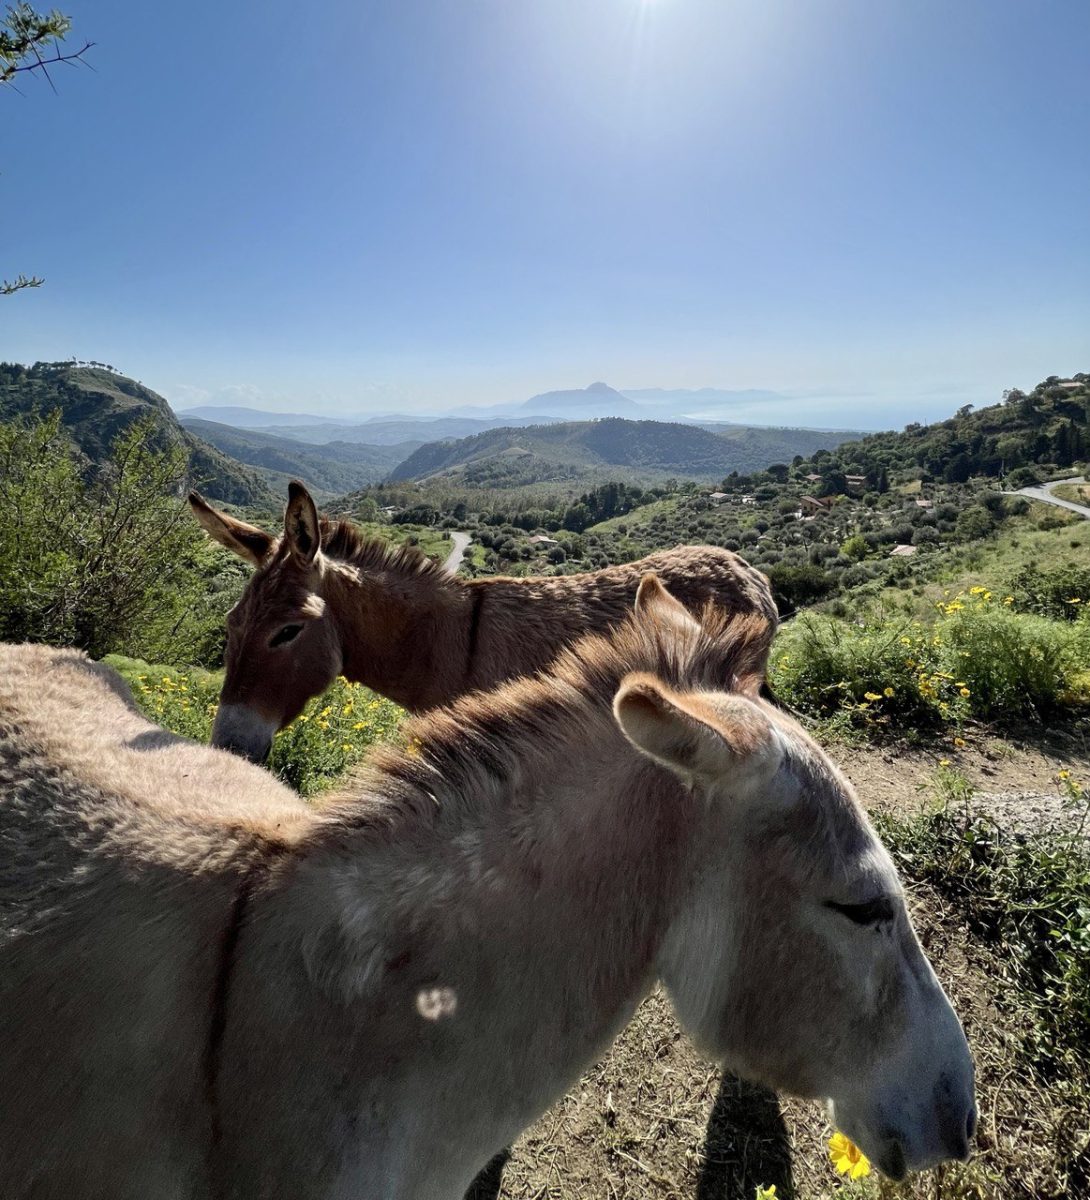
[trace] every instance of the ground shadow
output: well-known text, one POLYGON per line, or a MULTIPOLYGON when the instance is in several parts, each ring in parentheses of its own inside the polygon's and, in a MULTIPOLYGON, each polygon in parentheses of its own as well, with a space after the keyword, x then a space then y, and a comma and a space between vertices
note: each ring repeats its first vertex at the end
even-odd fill
POLYGON ((730 1074, 724 1074, 706 1129, 703 1166, 696 1191, 696 1200, 752 1200, 756 1188, 775 1184, 777 1200, 794 1200, 789 1137, 776 1095, 768 1089, 748 1083, 730 1074))
POLYGON ((495 1156, 476 1178, 466 1194, 465 1200, 496 1200, 500 1192, 503 1170, 510 1156, 510 1150, 505 1150, 495 1156))

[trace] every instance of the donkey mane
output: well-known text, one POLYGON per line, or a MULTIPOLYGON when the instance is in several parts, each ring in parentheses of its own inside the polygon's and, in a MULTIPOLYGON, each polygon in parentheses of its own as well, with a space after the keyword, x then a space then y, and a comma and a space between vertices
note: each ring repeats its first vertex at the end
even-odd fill
MULTIPOLYGON (((380 747, 361 770, 363 790, 370 800, 360 808, 361 776, 322 809, 333 828, 396 828, 406 821, 431 823, 459 810, 466 797, 501 796, 497 783, 536 772, 555 759, 555 746, 592 722, 602 727, 604 738, 617 735, 610 706, 622 679, 631 672, 651 671, 670 686, 738 691, 763 678, 774 629, 760 613, 727 614, 709 603, 698 627, 666 626, 629 617, 610 635, 590 634, 563 651, 545 673, 514 679, 491 693, 475 693, 412 720, 403 728, 409 748, 380 747)), ((323 838, 331 827, 327 823, 316 835, 323 838)), ((641 760, 640 769, 653 769, 641 760)))
POLYGON ((358 528, 348 520, 336 520, 323 516, 320 520, 322 553, 342 564, 364 570, 389 570, 405 576, 432 576, 450 579, 441 562, 426 555, 418 546, 406 544, 395 545, 379 537, 365 537, 358 528))

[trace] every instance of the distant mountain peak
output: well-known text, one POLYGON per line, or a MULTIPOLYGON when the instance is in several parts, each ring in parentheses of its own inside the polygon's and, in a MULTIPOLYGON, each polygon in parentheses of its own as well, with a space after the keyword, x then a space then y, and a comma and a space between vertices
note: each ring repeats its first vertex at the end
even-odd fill
POLYGON ((602 381, 597 381, 585 388, 551 391, 537 395, 518 407, 518 412, 551 415, 574 416, 580 418, 614 416, 634 418, 643 415, 639 404, 626 397, 602 381))

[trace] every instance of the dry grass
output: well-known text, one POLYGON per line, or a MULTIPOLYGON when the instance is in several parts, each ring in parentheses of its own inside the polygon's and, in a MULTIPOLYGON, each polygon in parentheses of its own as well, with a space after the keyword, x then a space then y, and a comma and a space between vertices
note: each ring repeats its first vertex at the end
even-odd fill
POLYGON ((757 1185, 777 1184, 777 1200, 815 1200, 826 1197, 901 1197, 916 1200, 1076 1200, 1090 1194, 1090 1092, 1063 1097, 1035 1079, 1022 1050, 1029 1022, 998 960, 972 942, 957 913, 929 888, 910 888, 910 907, 925 947, 966 1028, 977 1066, 980 1125, 974 1162, 917 1175, 899 1187, 875 1177, 847 1186, 834 1174, 825 1149, 831 1129, 819 1105, 784 1098, 726 1076, 700 1058, 674 1020, 665 996, 657 992, 647 999, 609 1054, 518 1142, 509 1161, 475 1192, 475 1200, 568 1200, 752 1200, 757 1185))

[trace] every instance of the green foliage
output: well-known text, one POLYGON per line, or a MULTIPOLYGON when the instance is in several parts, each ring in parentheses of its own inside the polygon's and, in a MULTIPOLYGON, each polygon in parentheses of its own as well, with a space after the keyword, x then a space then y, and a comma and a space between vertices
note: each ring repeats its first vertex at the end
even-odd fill
POLYGON ((881 815, 877 819, 879 831, 902 871, 912 879, 929 883, 954 902, 967 921, 972 935, 989 943, 1004 959, 1016 988, 1036 1019, 1023 1047, 1026 1064, 1052 1082, 1087 1081, 1086 1045, 1090 1043, 1090 861, 1085 840, 1078 836, 1077 823, 1085 820, 1085 797, 1081 813, 1073 813, 1075 832, 1026 835, 1006 830, 968 807, 945 806, 934 812, 905 820, 881 815))
POLYGON ((304 713, 274 738, 268 766, 285 782, 305 795, 310 795, 329 785, 334 779, 355 764, 372 744, 391 740, 396 736, 404 714, 396 704, 344 679, 337 679, 324 695, 309 702, 304 713))
POLYGON ((418 444, 377 446, 359 442, 335 441, 323 444, 310 444, 284 436, 273 435, 261 430, 240 429, 216 422, 182 416, 182 423, 185 429, 234 459, 257 469, 269 483, 285 493, 287 479, 299 478, 316 494, 342 494, 380 480, 418 444))
POLYGON ((88 477, 63 434, 57 414, 43 421, 15 421, 0 427, 0 608, 0 638, 11 641, 37 641, 82 647, 94 656, 135 648, 170 661, 214 659, 220 653, 224 613, 239 591, 240 578, 220 577, 211 589, 207 583, 214 559, 179 496, 186 469, 186 456, 180 448, 149 449, 147 424, 138 420, 117 436, 110 458, 88 477))
POLYGON ((770 675, 775 692, 802 712, 859 726, 889 726, 898 731, 954 726, 969 717, 998 722, 1041 718, 1070 706, 1085 703, 1090 662, 1090 640, 1079 627, 1013 611, 981 586, 942 603, 935 622, 877 620, 849 623, 830 616, 809 613, 786 625, 777 638, 770 675))
POLYGON ((254 470, 241 464, 182 429, 165 399, 106 364, 74 362, 33 364, 0 363, 0 420, 39 419, 56 412, 67 438, 93 468, 107 459, 118 436, 136 421, 145 422, 145 437, 152 448, 164 452, 180 446, 186 453, 190 481, 209 497, 235 504, 274 504, 273 495, 254 470))
POLYGON ((780 612, 786 614, 825 598, 836 589, 836 580, 826 572, 815 566, 794 566, 783 564, 776 564, 767 571, 780 612))
POLYGON ((1028 612, 1058 620, 1077 620, 1090 606, 1090 564, 1071 563, 1064 566, 1045 571, 1035 566, 1028 565, 1011 578, 1008 587, 1016 611, 1028 612))
MULTIPOLYGON (((284 781, 305 796, 315 795, 360 760, 371 745, 396 738, 404 713, 396 704, 340 677, 322 696, 311 699, 302 714, 274 739, 268 767, 284 781)), ((151 720, 180 735, 201 742, 209 741, 223 679, 220 674, 196 670, 182 671, 112 654, 105 661, 125 677, 139 706, 151 720)))
POLYGON ((797 450, 837 444, 846 435, 815 431, 735 426, 707 429, 693 424, 607 418, 591 421, 568 421, 550 425, 498 428, 460 439, 426 443, 392 471, 391 480, 421 479, 444 473, 474 487, 506 488, 544 481, 587 480, 607 469, 611 477, 633 482, 676 476, 712 481, 730 470, 758 470, 779 458, 789 458, 797 450))
POLYGON ((9 83, 18 73, 45 69, 47 63, 41 58, 41 51, 63 40, 71 30, 71 20, 56 9, 47 14, 38 13, 27 3, 20 2, 8 5, 0 23, 0 84, 9 83))

